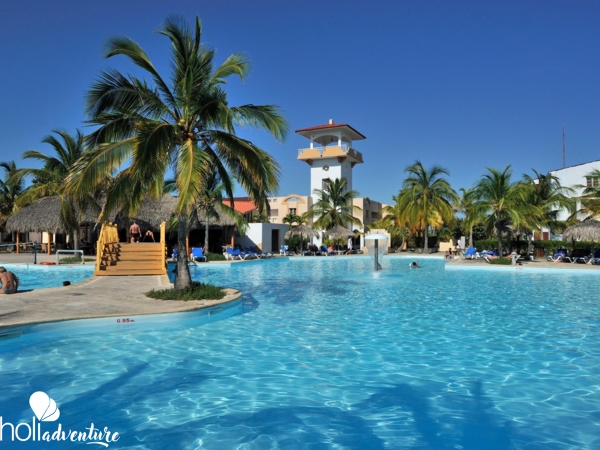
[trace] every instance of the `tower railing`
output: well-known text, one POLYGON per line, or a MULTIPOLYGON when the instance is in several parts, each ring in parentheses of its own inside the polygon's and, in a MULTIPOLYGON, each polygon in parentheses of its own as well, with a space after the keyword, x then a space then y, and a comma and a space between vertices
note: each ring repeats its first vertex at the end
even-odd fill
MULTIPOLYGON (((323 146, 317 146, 319 147, 307 148, 299 149, 298 152, 298 156, 302 156, 300 155, 305 151, 310 151, 315 150, 319 152, 322 155, 325 151, 327 147, 323 146)), ((346 143, 342 143, 341 147, 337 144, 329 146, 339 148, 346 154, 349 150, 353 150, 351 146, 350 145, 346 143)))

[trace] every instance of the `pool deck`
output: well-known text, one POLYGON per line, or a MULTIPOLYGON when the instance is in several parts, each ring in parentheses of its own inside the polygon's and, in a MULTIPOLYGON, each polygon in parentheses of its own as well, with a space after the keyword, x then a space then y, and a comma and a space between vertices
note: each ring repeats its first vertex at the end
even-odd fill
MULTIPOLYGON (((143 315, 192 311, 236 300, 241 296, 241 292, 233 289, 226 289, 227 294, 222 300, 180 301, 167 301, 148 298, 144 293, 154 289, 165 289, 173 286, 166 275, 153 275, 151 276, 94 277, 77 284, 64 287, 19 292, 11 295, 0 295, 0 329, 25 325, 78 319, 143 315)), ((29 254, 1 254, 0 265, 33 263, 33 255, 29 254)), ((38 255, 38 263, 46 261, 55 262, 55 255, 38 255)), ((94 264, 89 261, 86 265, 94 264)))
POLYGON ((449 266, 470 268, 474 268, 478 267, 482 268, 507 270, 511 268, 526 269, 569 270, 600 271, 600 265, 573 263, 558 263, 549 261, 544 258, 538 258, 533 261, 518 261, 522 264, 516 266, 508 265, 495 265, 489 264, 484 258, 474 259, 474 260, 457 257, 454 260, 448 263, 449 266))

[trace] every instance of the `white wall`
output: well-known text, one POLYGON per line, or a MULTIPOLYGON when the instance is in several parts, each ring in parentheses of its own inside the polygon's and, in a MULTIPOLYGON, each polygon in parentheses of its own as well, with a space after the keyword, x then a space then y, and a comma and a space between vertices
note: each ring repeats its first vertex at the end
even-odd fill
POLYGON ((244 246, 255 247, 255 246, 265 252, 271 252, 273 247, 271 242, 272 234, 272 230, 276 229, 279 230, 279 242, 275 243, 275 248, 279 249, 284 243, 285 234, 290 228, 288 224, 255 223, 250 223, 245 236, 237 237, 235 239, 235 243, 244 246))
MULTIPOLYGON (((600 160, 578 165, 552 171, 550 173, 558 178, 562 186, 574 188, 575 185, 586 185, 586 175, 594 170, 600 170, 600 160)), ((559 213, 558 220, 566 220, 568 217, 568 212, 563 210, 559 213)), ((575 189, 575 194, 572 196, 580 196, 584 189, 575 189)))

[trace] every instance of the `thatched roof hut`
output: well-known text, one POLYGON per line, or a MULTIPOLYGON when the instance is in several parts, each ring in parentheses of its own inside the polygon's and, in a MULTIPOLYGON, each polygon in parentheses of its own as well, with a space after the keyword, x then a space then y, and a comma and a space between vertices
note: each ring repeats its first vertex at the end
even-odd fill
MULTIPOLYGON (((58 196, 50 196, 41 198, 18 211, 9 218, 6 223, 6 230, 9 232, 17 231, 22 232, 42 232, 65 233, 66 231, 60 219, 61 201, 58 196)), ((96 224, 98 212, 90 208, 83 213, 81 223, 96 224)))
MULTIPOLYGON (((211 217, 208 220, 210 226, 234 226, 235 224, 234 220, 225 212, 224 208, 220 205, 215 205, 215 210, 219 216, 219 220, 211 217)), ((204 227, 206 219, 205 211, 198 211, 197 218, 197 224, 191 228, 204 227)))
POLYGON ((142 201, 140 208, 136 214, 126 218, 123 214, 119 213, 112 220, 121 228, 128 228, 133 220, 136 220, 143 229, 151 228, 155 230, 159 229, 160 225, 163 221, 168 224, 177 204, 177 199, 169 194, 164 194, 161 198, 155 199, 148 196, 142 201))

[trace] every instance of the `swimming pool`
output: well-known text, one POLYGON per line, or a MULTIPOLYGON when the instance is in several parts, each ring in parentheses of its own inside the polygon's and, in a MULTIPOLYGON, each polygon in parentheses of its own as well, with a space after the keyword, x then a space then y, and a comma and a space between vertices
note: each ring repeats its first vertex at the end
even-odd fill
MULTIPOLYGON (((166 448, 255 449, 282 448, 344 448, 367 449, 400 448, 599 448, 600 427, 600 321, 597 311, 600 278, 595 274, 505 273, 444 270, 442 260, 422 259, 422 269, 408 269, 408 259, 385 258, 380 279, 369 276, 369 258, 305 258, 226 266, 202 265, 192 269, 196 278, 244 290, 242 314, 197 327, 187 319, 104 332, 56 336, 40 333, 0 343, 0 414, 5 422, 32 421, 28 400, 33 391, 44 391, 55 400, 61 412, 58 422, 43 422, 42 429, 53 431, 59 421, 65 429, 82 430, 92 423, 122 434, 115 448, 160 449, 166 448)), ((13 448, 24 448, 19 441, 13 448)))
POLYGON ((63 286, 63 281, 68 281, 72 284, 78 283, 92 276, 94 269, 94 264, 80 265, 46 266, 42 265, 24 264, 0 264, 10 271, 16 274, 19 279, 19 290, 24 291, 28 290, 50 288, 63 286))

